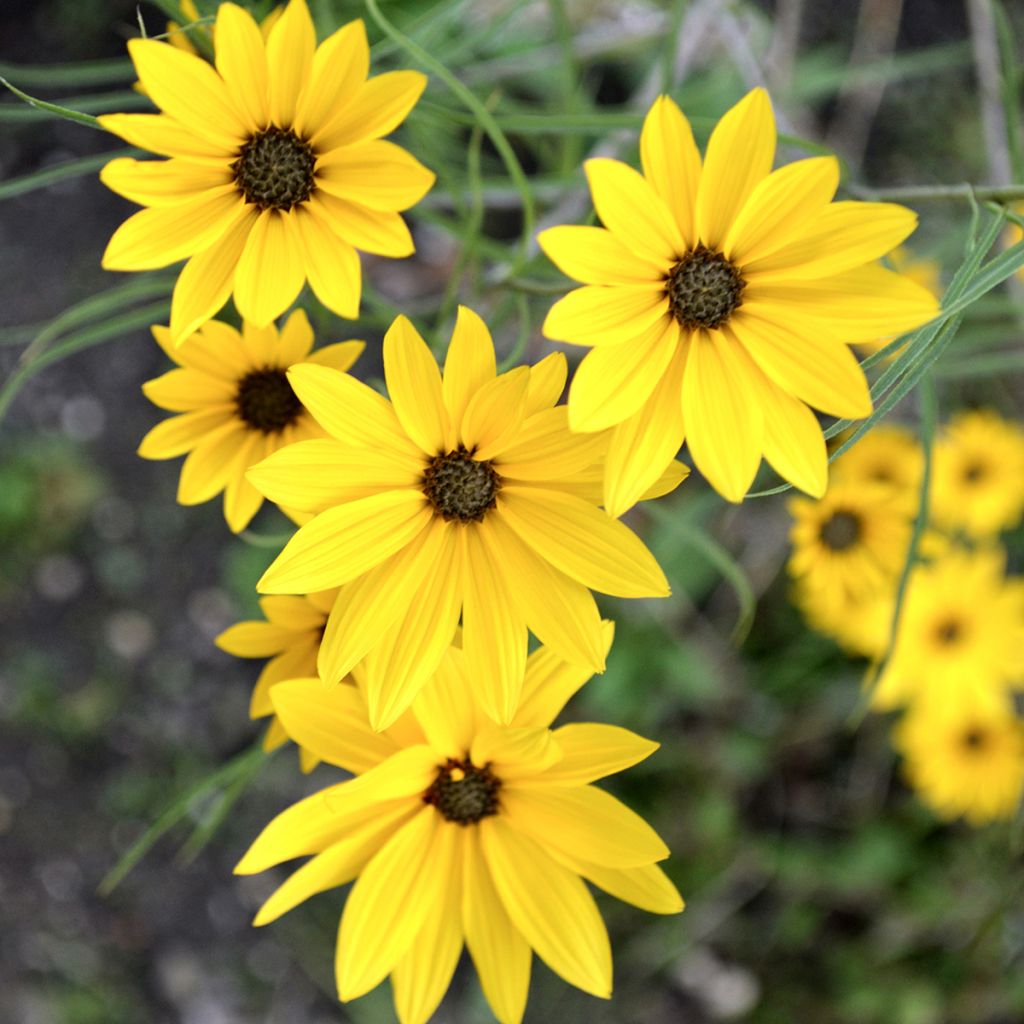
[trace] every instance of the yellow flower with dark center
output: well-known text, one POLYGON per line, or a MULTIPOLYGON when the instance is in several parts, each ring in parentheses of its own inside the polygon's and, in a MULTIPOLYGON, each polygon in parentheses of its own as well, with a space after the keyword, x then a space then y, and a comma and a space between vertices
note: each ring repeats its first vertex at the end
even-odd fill
POLYGON ((917 438, 903 426, 880 425, 873 428, 831 464, 831 479, 866 486, 885 486, 916 495, 919 491, 923 466, 923 453, 917 438))
MULTIPOLYGON (((337 595, 337 589, 303 596, 267 596, 258 600, 266 620, 249 620, 237 623, 221 633, 214 641, 219 648, 237 657, 269 659, 261 671, 253 691, 250 706, 250 717, 256 719, 271 716, 272 720, 264 738, 264 750, 271 751, 288 741, 287 733, 274 714, 270 691, 273 686, 285 680, 315 676, 317 655, 329 612, 337 595)), ((300 748, 300 763, 304 772, 310 772, 318 762, 317 756, 307 749, 300 748)))
POLYGON ((888 203, 831 202, 840 177, 835 158, 809 158, 772 171, 776 134, 770 101, 763 89, 755 89, 721 119, 711 136, 703 164, 687 120, 672 100, 661 96, 647 115, 640 141, 643 175, 616 160, 594 159, 585 164, 595 207, 604 227, 559 226, 540 233, 540 246, 560 269, 585 285, 554 304, 543 326, 547 337, 591 347, 574 377, 569 398, 571 428, 582 432, 615 427, 607 465, 605 507, 616 516, 630 506, 676 453, 685 436, 693 461, 718 491, 733 502, 744 498, 763 456, 785 478, 815 497, 826 491, 827 463, 821 429, 810 407, 838 417, 866 417, 872 408, 865 377, 848 345, 903 333, 935 317, 939 305, 926 289, 876 262, 913 231, 917 217, 908 209, 888 203))
POLYGON ((858 598, 851 598, 836 590, 813 589, 798 581, 793 589, 793 598, 809 625, 816 631, 832 638, 848 653, 876 660, 883 655, 889 643, 894 605, 894 582, 858 598))
POLYGON ((177 344, 213 316, 232 294, 243 319, 265 327, 293 303, 307 279, 322 304, 348 319, 358 316, 361 278, 357 249, 384 256, 403 257, 413 252, 412 238, 399 212, 417 203, 434 182, 434 175, 405 151, 382 139, 402 122, 426 85, 423 74, 402 70, 368 79, 369 50, 362 21, 350 22, 318 46, 305 0, 292 0, 265 39, 249 13, 229 2, 218 7, 215 29, 216 68, 179 47, 146 38, 128 43, 140 82, 162 113, 104 115, 101 125, 132 144, 167 157, 164 161, 113 160, 100 175, 110 189, 146 207, 117 229, 104 254, 103 267, 113 270, 148 270, 187 259, 173 292, 170 335, 177 344))
POLYGON ((980 539, 1014 527, 1019 524, 1024 513, 1024 432, 1018 424, 1005 420, 992 410, 976 410, 958 414, 945 428, 935 444, 931 506, 931 514, 936 525, 980 539))
POLYGON ((793 519, 790 535, 793 551, 788 564, 789 574, 800 582, 809 602, 819 599, 838 608, 864 601, 892 588, 903 566, 911 534, 916 505, 913 495, 886 487, 841 479, 834 482, 820 501, 794 497, 787 503, 793 519))
MULTIPOLYGON (((670 588, 655 559, 635 534, 599 507, 601 470, 608 436, 570 433, 565 406, 555 406, 565 384, 566 362, 560 353, 497 375, 492 337, 478 315, 463 307, 459 312, 442 375, 428 347, 407 319, 398 317, 383 340, 384 369, 391 402, 346 374, 315 366, 295 367, 288 375, 294 391, 331 437, 288 446, 251 470, 248 479, 270 499, 316 517, 300 528, 257 585, 263 593, 305 593, 345 584, 332 611, 320 651, 319 673, 328 684, 339 680, 366 657, 370 717, 375 728, 385 728, 399 716, 433 672, 451 642, 461 613, 464 647, 486 711, 499 722, 510 722, 517 708, 529 631, 567 660, 603 672, 600 618, 591 590, 623 597, 667 596, 670 588)), ((670 467, 651 493, 669 491, 683 476, 678 467, 670 467)))
POLYGON ((276 450, 295 441, 325 436, 288 383, 287 370, 296 363, 308 362, 343 372, 355 362, 365 345, 360 340, 331 344, 311 354, 314 336, 305 313, 299 309, 291 315, 280 333, 273 324, 261 329, 245 322, 241 332, 220 321, 210 321, 180 346, 173 346, 167 327, 153 327, 153 336, 178 367, 143 385, 143 392, 156 406, 180 414, 162 421, 146 435, 137 452, 147 459, 167 459, 189 453, 183 465, 178 490, 178 502, 188 505, 205 502, 223 491, 225 520, 235 533, 245 528, 263 503, 263 497, 245 478, 246 470, 276 450))
POLYGON ((1016 815, 1024 789, 1024 726, 1007 703, 963 708, 953 711, 934 701, 927 701, 911 707, 896 728, 894 736, 898 748, 904 757, 904 774, 919 796, 940 818, 952 820, 962 816, 975 827, 1016 815))
POLYGON ((1005 704, 1012 689, 1024 684, 1024 580, 1005 578, 1005 554, 996 548, 970 552, 953 547, 931 563, 917 566, 909 581, 892 655, 871 694, 871 704, 882 711, 923 699, 936 700, 951 710, 1005 704))
MULTIPOLYGON (((397 1014, 402 1024, 424 1024, 444 996, 465 943, 495 1016, 504 1024, 518 1024, 525 1010, 533 951, 565 981, 603 999, 612 995, 611 952, 603 920, 584 880, 625 901, 655 913, 670 914, 684 909, 678 892, 657 864, 669 851, 646 822, 593 782, 646 759, 658 746, 620 727, 581 723, 550 730, 552 720, 590 674, 539 648, 524 668, 522 703, 508 726, 495 726, 477 705, 480 683, 462 649, 450 648, 408 712, 382 733, 372 731, 360 687, 325 689, 318 679, 283 682, 272 689, 273 704, 290 736, 321 758, 357 775, 294 804, 266 826, 235 870, 246 875, 298 857, 312 855, 262 906, 254 923, 267 924, 314 894, 355 880, 341 919, 336 957, 337 988, 342 1001, 359 998, 390 975, 397 1014)), ((601 633, 605 650, 612 640, 610 622, 601 633)))

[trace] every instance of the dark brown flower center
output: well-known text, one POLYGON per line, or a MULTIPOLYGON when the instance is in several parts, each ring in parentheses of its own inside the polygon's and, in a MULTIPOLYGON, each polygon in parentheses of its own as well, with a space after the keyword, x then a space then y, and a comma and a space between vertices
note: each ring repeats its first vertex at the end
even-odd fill
POLYGON ((422 483, 423 491, 435 509, 446 521, 457 520, 462 522, 481 521, 487 511, 495 506, 497 493, 500 488, 500 479, 489 461, 477 461, 466 448, 461 448, 434 457, 426 467, 422 483))
POLYGON ((963 469, 962 474, 962 478, 965 483, 972 485, 977 484, 983 480, 988 474, 988 466, 980 461, 974 461, 966 465, 963 469))
POLYGON ((962 734, 961 738, 962 746, 971 753, 978 753, 988 744, 988 736, 985 730, 976 727, 972 727, 962 734))
POLYGON ((699 245, 673 266, 668 275, 667 288, 671 312, 682 326, 691 330, 702 328, 716 328, 725 323, 740 304, 745 282, 736 267, 722 254, 699 245))
POLYGON ((837 552, 846 550, 856 544, 861 535, 861 519, 856 515, 847 511, 837 511, 821 525, 820 532, 820 539, 823 544, 830 549, 837 552))
POLYGON ((939 644, 943 646, 951 646, 957 643, 962 639, 964 632, 964 627, 962 622, 955 618, 949 618, 939 623, 936 627, 934 633, 936 639, 939 644))
POLYGON ((239 381, 235 398, 238 417, 250 427, 266 434, 279 432, 297 420, 303 407, 288 381, 284 370, 272 368, 251 371, 239 381))
POLYGON ((424 795, 424 802, 435 806, 446 820, 462 825, 472 824, 497 813, 498 807, 497 793, 500 788, 500 781, 492 774, 487 766, 477 767, 468 760, 458 760, 449 758, 444 767, 440 768, 436 778, 424 795))
POLYGON ((316 158, 311 146, 290 130, 277 127, 270 127, 250 137, 240 149, 238 157, 231 167, 235 174, 235 181, 247 201, 263 209, 271 208, 286 210, 308 199, 314 187, 314 169, 316 158))

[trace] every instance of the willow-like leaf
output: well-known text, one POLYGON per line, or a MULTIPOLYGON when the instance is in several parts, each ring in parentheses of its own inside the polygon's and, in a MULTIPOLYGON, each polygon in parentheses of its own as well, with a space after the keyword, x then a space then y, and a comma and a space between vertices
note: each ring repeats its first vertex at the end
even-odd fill
POLYGON ((58 182, 83 176, 98 171, 108 162, 116 157, 140 155, 142 151, 135 149, 123 149, 115 151, 92 155, 54 165, 29 174, 0 183, 0 200, 7 199, 46 187, 58 182))

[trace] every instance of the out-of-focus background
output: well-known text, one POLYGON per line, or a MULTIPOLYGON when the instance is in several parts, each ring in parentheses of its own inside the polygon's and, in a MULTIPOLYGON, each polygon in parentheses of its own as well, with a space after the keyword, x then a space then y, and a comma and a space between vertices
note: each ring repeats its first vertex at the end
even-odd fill
MULTIPOLYGON (((241 792, 217 787, 197 800, 109 895, 97 892, 100 881, 168 806, 260 736, 246 712, 257 665, 221 654, 211 640, 231 622, 256 614, 254 584, 273 553, 229 535, 217 501, 190 509, 174 504, 178 465, 137 459, 138 441, 159 416, 139 387, 166 367, 144 324, 166 320, 157 292, 127 300, 109 337, 27 380, 0 429, 0 1022, 15 1024, 319 1024, 392 1020, 387 987, 347 1008, 334 1000, 330 968, 342 893, 326 892, 262 931, 248 922, 276 879, 232 877, 231 868, 262 825, 289 802, 336 778, 330 767, 300 776, 292 750, 279 752, 241 792)), ((662 742, 659 753, 608 786, 651 819, 674 851, 667 868, 689 902, 682 917, 660 919, 600 896, 615 949, 616 996, 609 1005, 569 988, 537 963, 526 1021, 793 1024, 1017 1024, 1024 1019, 1024 874, 1020 828, 941 825, 902 785, 884 717, 860 714, 863 667, 807 629, 788 601, 785 497, 727 507, 695 478, 672 497, 629 516, 665 566, 675 593, 668 602, 600 602, 619 630, 608 672, 586 687, 568 714, 625 725, 662 742), (754 625, 738 646, 732 633, 756 598, 754 625)), ((782 131, 831 146, 845 159, 847 185, 1006 182, 1006 155, 986 139, 976 63, 992 57, 976 17, 997 5, 1003 51, 1024 36, 1024 6, 943 0, 607 2, 601 0, 429 2, 390 0, 385 11, 489 102, 510 115, 509 136, 533 183, 543 223, 578 222, 591 213, 580 160, 596 153, 636 161, 638 115, 665 89, 694 117, 699 136, 753 84, 769 84, 782 131), (537 131, 536 114, 558 116, 559 130, 537 131)), ((489 143, 482 146, 484 221, 468 254, 460 244, 472 213, 466 157, 471 119, 436 78, 399 138, 442 176, 436 191, 412 216, 419 252, 407 262, 367 261, 367 318, 357 327, 313 309, 319 342, 365 336, 371 377, 384 328, 396 309, 443 337, 451 325, 451 269, 465 256, 461 297, 491 321, 502 352, 524 333, 531 362, 549 349, 538 328, 551 296, 497 287, 494 269, 522 228, 516 195, 489 143)), ((0 203, 0 378, 18 372, 22 347, 59 314, 124 279, 99 269, 105 240, 133 207, 101 187, 93 171, 0 203)), ((96 82, 23 67, 119 59, 138 26, 131 0, 4 0, 0 7, 0 72, 29 92, 95 112, 145 108, 127 73, 96 82)), ((38 117, 10 97, 0 98, 0 184, 41 169, 120 148, 103 132, 38 117)), ((968 229, 966 203, 924 206, 914 251, 954 269, 968 229)), ((977 402, 1020 413, 1020 378, 940 383, 941 409, 977 402)), ((436 1020, 472 1024, 490 1019, 471 971, 461 971, 436 1020)), ((998 331, 1008 347, 1021 337, 1004 310, 993 322, 978 312, 959 346, 998 331)), ((322 30, 364 13, 356 1, 311 3, 322 30)), ((375 50, 375 71, 408 65, 392 45, 375 50)), ((150 34, 163 31, 165 15, 145 4, 140 11, 150 34)), ((538 256, 524 277, 554 279, 538 256)), ((263 511, 256 530, 281 529, 273 511, 263 511)), ((63 336, 93 327, 87 314, 68 324, 63 336)), ((913 405, 897 417, 914 425, 913 405)))

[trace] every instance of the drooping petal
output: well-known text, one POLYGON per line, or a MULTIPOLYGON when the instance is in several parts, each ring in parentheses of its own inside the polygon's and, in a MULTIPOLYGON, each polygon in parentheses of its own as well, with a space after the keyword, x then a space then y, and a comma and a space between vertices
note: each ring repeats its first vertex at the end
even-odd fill
POLYGON ((240 258, 235 279, 234 297, 241 316, 258 327, 267 326, 295 301, 305 281, 303 248, 297 229, 297 218, 288 213, 268 208, 260 214, 250 234, 240 258))
POLYGON ((408 152, 392 143, 378 139, 331 151, 318 160, 316 168, 316 185, 330 194, 355 202, 372 209, 391 212, 405 210, 419 202, 432 186, 437 176, 408 152))
POLYGON ((324 151, 377 139, 389 134, 403 122, 419 98, 427 84, 426 76, 416 71, 402 70, 378 75, 364 82, 358 92, 328 121, 311 137, 313 145, 324 151))
POLYGON ((218 8, 214 31, 216 68, 222 78, 228 95, 239 118, 249 132, 258 132, 269 125, 269 79, 265 46, 259 27, 249 12, 233 3, 225 3, 218 8))
MULTIPOLYGON (((442 391, 443 398, 453 432, 458 429, 470 400, 482 387, 496 377, 496 363, 493 343, 490 332, 483 320, 474 311, 460 304, 450 344, 445 358, 442 391)), ((455 448, 457 437, 449 436, 450 447, 455 448)))
POLYGON ((263 504, 263 495, 253 487, 244 476, 245 469, 262 454, 265 444, 262 435, 253 433, 247 440, 238 454, 235 467, 225 484, 223 505, 225 518, 230 530, 235 533, 239 533, 246 528, 263 504))
POLYGON ((646 116, 640 138, 640 153, 644 176, 672 212, 685 245, 690 248, 696 244, 695 209, 701 174, 701 159, 689 122, 672 98, 663 95, 658 97, 646 116))
POLYGON ((297 232, 302 248, 304 273, 315 295, 328 308, 343 318, 354 319, 358 317, 361 292, 361 267, 358 255, 353 247, 334 232, 327 220, 318 213, 321 209, 321 204, 305 203, 294 210, 297 232))
POLYGON ((321 347, 306 357, 306 362, 329 367, 336 370, 347 371, 352 367, 360 355, 366 348, 365 342, 353 340, 351 341, 339 342, 321 347))
POLYGON ((175 205, 196 197, 197 194, 231 184, 234 175, 227 168, 197 164, 178 158, 167 160, 140 160, 124 157, 112 160, 104 166, 100 173, 100 179, 111 190, 138 204, 149 207, 175 205))
POLYGON ((556 491, 516 485, 505 487, 499 494, 498 503, 501 516, 524 542, 558 569, 591 589, 623 597, 667 596, 670 592, 667 580, 653 556, 639 538, 627 527, 591 504, 571 495, 556 491))
POLYGON ((357 18, 338 29, 317 47, 312 61, 310 77, 297 106, 293 128, 300 137, 308 138, 315 150, 324 151, 333 147, 322 144, 322 128, 335 118, 338 111, 349 108, 365 81, 369 68, 369 48, 364 22, 357 18))
POLYGON ((260 593, 305 593, 339 585, 355 579, 413 541, 429 524, 433 514, 425 507, 425 498, 416 492, 399 490, 385 492, 328 509, 299 529, 256 585, 260 593))
POLYGON ((763 411, 756 401, 756 392, 744 375, 742 366, 732 349, 735 344, 718 332, 701 331, 691 337, 684 375, 682 401, 685 413, 687 442, 694 462, 716 490, 730 501, 740 502, 754 479, 762 455, 764 431, 763 411))
POLYGON ((617 898, 650 912, 660 914, 672 914, 681 912, 685 905, 677 889, 661 868, 656 864, 617 869, 594 864, 582 859, 566 856, 561 850, 558 857, 571 870, 575 871, 592 883, 617 898))
POLYGON ((405 316, 399 315, 385 334, 383 346, 384 371, 394 410, 406 433, 423 451, 429 458, 445 451, 449 430, 448 416, 442 397, 441 374, 433 355, 415 328, 405 316))
POLYGON ((708 248, 720 251, 729 228, 757 184, 770 173, 774 157, 776 132, 770 99, 763 88, 755 88, 725 114, 717 124, 710 137, 697 196, 696 227, 699 239, 708 248))
POLYGON ((624 770, 644 760, 656 751, 659 745, 619 726, 590 723, 572 723, 554 731, 554 737, 562 751, 562 759, 536 779, 531 781, 535 784, 582 785, 624 770))
POLYGON ((512 827, 502 817, 488 817, 479 822, 481 845, 494 886, 505 909, 517 929, 549 967, 571 984, 601 998, 609 998, 611 993, 611 953, 606 930, 592 897, 579 877, 548 856, 538 844, 512 827))
POLYGON ((598 158, 585 161, 584 166, 596 211, 602 222, 615 236, 639 256, 664 266, 666 271, 687 249, 679 227, 668 206, 644 177, 626 164, 612 159, 598 158))
POLYGON ((631 343, 663 318, 668 310, 668 299, 663 286, 632 285, 614 286, 587 285, 570 292, 551 307, 541 328, 545 336, 554 340, 589 346, 619 346, 626 342, 631 343))
POLYGON ((316 46, 315 29, 305 0, 290 0, 288 6, 272 28, 266 42, 266 50, 269 75, 271 116, 275 124, 286 126, 293 124, 300 94, 310 78, 316 46))
POLYGON ((552 262, 566 275, 584 284, 604 285, 653 284, 665 281, 665 263, 647 260, 633 252, 612 232, 604 228, 589 226, 558 226, 541 231, 537 237, 538 244, 552 262))

